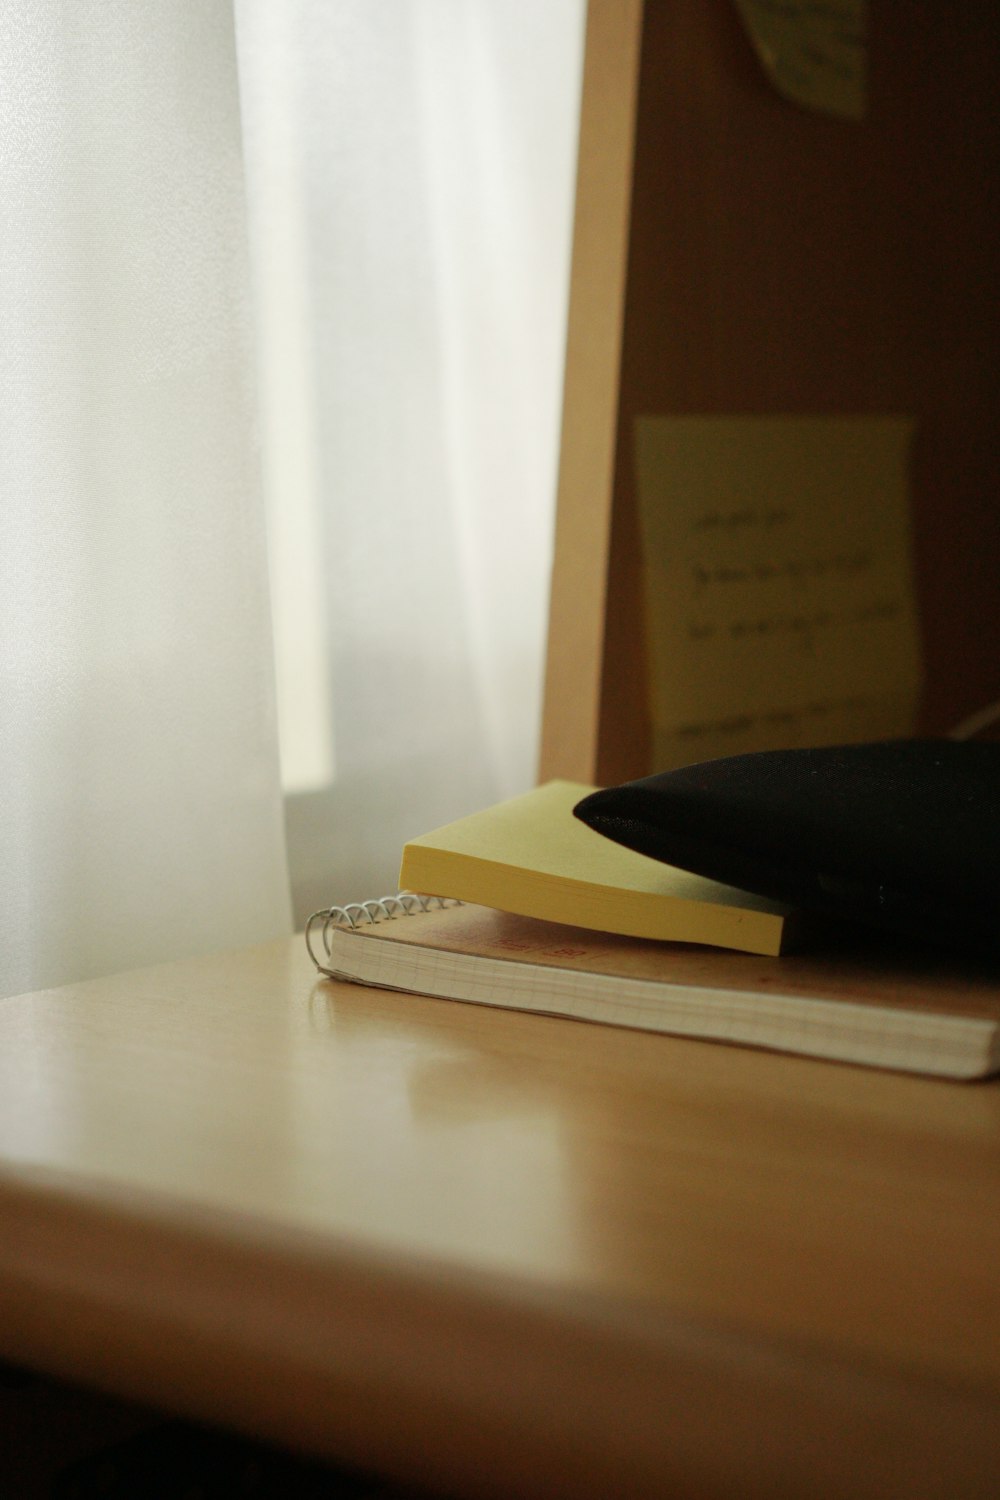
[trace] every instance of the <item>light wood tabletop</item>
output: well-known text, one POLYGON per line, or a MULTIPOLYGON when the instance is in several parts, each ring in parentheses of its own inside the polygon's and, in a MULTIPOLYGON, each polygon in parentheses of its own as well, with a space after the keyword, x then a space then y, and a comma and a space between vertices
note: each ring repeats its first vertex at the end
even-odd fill
POLYGON ((455 1494, 474 1496, 988 1496, 1000 1475, 1000 1096, 996 1084, 953 1084, 337 984, 316 978, 301 939, 0 1000, 0 1356, 455 1494))

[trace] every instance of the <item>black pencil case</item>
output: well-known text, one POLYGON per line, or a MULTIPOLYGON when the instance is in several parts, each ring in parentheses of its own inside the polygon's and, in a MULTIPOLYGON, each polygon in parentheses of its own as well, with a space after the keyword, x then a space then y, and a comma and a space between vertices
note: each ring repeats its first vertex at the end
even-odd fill
POLYGON ((1000 950, 1000 748, 997 742, 914 739, 841 746, 760 752, 704 762, 595 792, 578 803, 575 814, 597 831, 630 848, 670 864, 806 911, 860 923, 912 937, 1000 950))

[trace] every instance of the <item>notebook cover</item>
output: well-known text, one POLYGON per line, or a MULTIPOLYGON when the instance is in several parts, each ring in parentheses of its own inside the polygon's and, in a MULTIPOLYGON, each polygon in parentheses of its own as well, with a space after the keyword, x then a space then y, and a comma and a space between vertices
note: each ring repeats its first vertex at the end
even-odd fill
POLYGON ((957 1078, 976 1078, 997 1069, 1000 1002, 995 963, 956 962, 952 955, 901 955, 881 938, 866 935, 853 943, 814 944, 808 951, 785 957, 752 955, 596 933, 472 905, 449 903, 439 910, 433 899, 404 895, 321 912, 312 919, 307 939, 316 967, 332 977, 446 999, 695 1038, 771 1048, 805 1055, 957 1078))

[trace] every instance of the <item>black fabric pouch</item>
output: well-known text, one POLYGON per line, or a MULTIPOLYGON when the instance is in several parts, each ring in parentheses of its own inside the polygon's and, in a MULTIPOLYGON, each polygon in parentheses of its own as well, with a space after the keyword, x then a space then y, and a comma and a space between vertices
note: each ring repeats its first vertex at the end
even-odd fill
POLYGON ((705 762, 592 793, 574 811, 591 828, 632 849, 678 867, 810 912, 849 920, 915 938, 1000 952, 1000 742, 898 740, 866 744, 753 753, 705 762))

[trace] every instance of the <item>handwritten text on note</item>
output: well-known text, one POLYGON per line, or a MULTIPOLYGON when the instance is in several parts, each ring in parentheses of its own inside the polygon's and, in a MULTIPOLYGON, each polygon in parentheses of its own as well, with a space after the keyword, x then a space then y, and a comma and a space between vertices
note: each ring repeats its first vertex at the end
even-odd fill
POLYGON ((656 767, 781 744, 812 744, 907 732, 911 728, 920 671, 909 534, 907 469, 912 423, 896 417, 642 417, 636 423, 637 488, 642 539, 656 767))

